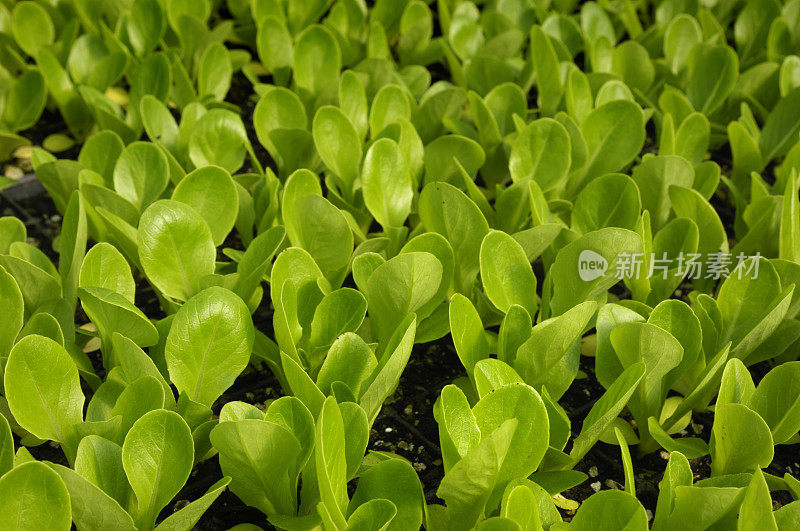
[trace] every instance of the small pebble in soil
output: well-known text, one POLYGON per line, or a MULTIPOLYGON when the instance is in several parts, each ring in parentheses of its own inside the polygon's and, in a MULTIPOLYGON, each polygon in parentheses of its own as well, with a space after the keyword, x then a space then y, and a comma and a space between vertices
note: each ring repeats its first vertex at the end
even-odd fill
POLYGON ((660 453, 661 458, 668 461, 670 457, 670 453, 666 451, 662 450, 660 453))
POLYGON ((25 146, 19 146, 13 153, 13 157, 21 159, 30 159, 32 155, 34 147, 35 146, 27 145, 25 146))
POLYGON ((601 488, 601 482, 597 481, 590 484, 590 486, 594 491, 595 492, 599 492, 599 491, 601 488))
POLYGON ((611 479, 606 479, 605 484, 608 488, 613 489, 623 490, 623 489, 622 485, 615 481, 611 479))
POLYGON ((6 165, 4 172, 5 177, 15 180, 18 180, 24 177, 24 171, 17 166, 13 165, 6 165))
POLYGON ((589 468, 588 472, 589 476, 593 478, 598 476, 598 470, 596 466, 593 466, 589 468))
POLYGON ((648 521, 651 521, 653 518, 653 513, 650 509, 646 509, 645 511, 648 521))
POLYGON ((416 462, 412 464, 414 468, 417 472, 421 472, 427 469, 426 465, 423 463, 416 462))
POLYGON ((390 433, 392 432, 392 428, 390 427, 386 427, 385 430, 386 433, 390 433))
POLYGON ((404 414, 407 416, 412 416, 413 414, 413 406, 410 404, 404 408, 404 414))

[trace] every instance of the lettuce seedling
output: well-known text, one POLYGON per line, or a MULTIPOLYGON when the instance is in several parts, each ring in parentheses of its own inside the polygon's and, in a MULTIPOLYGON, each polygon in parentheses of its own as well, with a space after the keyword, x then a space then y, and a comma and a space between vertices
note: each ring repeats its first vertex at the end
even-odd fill
POLYGON ((364 471, 359 469, 366 446, 368 435, 368 421, 363 409, 351 402, 338 403, 333 397, 324 398, 316 421, 301 400, 293 397, 284 397, 272 403, 265 413, 247 404, 231 402, 221 411, 220 424, 211 431, 212 442, 219 451, 222 469, 232 477, 231 489, 248 504, 261 510, 274 525, 286 529, 304 529, 321 523, 333 529, 344 529, 363 521, 379 521, 386 525, 397 517, 397 525, 402 529, 419 527, 422 522, 422 490, 416 475, 408 462, 395 458, 381 461, 364 471), (348 501, 347 482, 358 474, 362 475, 352 499, 348 501), (298 483, 302 476, 302 487, 298 504, 298 483))

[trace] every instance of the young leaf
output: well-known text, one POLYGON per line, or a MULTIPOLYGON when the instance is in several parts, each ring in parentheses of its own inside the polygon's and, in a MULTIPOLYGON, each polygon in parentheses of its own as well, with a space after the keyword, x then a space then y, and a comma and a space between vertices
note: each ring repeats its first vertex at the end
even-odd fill
POLYGON ((233 112, 223 109, 212 109, 203 115, 197 122, 191 132, 189 139, 188 151, 191 162, 198 167, 210 165, 218 165, 232 174, 242 167, 249 143, 244 125, 240 117, 233 112))
POLYGON ((797 173, 793 171, 790 178, 786 183, 783 199, 780 228, 779 241, 779 258, 796 262, 800 261, 800 223, 800 204, 797 197, 797 173))
POLYGON ((0 253, 4 254, 8 254, 11 244, 15 242, 26 242, 27 238, 27 230, 23 222, 18 218, 11 216, 0 217, 0 253))
POLYGON ((485 358, 480 360, 475 364, 474 371, 474 376, 475 388, 478 393, 478 398, 481 399, 492 392, 508 385, 525 383, 518 373, 510 366, 504 362, 493 358, 485 358))
POLYGON ((576 372, 577 354, 579 339, 595 313, 597 306, 594 301, 585 301, 561 315, 544 321, 534 327, 530 336, 518 349, 514 367, 528 384, 538 389, 546 388, 551 395, 557 399, 565 392, 576 372))
POLYGON ((230 489, 245 503, 260 510, 270 516, 274 514, 295 514, 297 507, 297 491, 296 478, 289 478, 288 470, 294 467, 301 448, 298 439, 286 428, 273 422, 254 419, 222 422, 212 429, 210 437, 214 447, 220 454, 220 464, 224 474, 231 477, 230 489))
POLYGON ((690 52, 695 45, 703 40, 702 30, 699 24, 695 18, 688 14, 681 14, 672 19, 667 27, 664 36, 664 43, 663 50, 667 65, 673 73, 678 74, 685 68, 690 52))
POLYGON ((758 142, 764 163, 787 154, 795 143, 800 126, 797 119, 800 114, 800 86, 792 90, 776 104, 768 116, 760 135, 758 142))
POLYGON ((772 511, 772 501, 769 489, 762 471, 758 468, 753 474, 749 485, 746 490, 745 495, 739 510, 739 520, 737 529, 742 530, 772 530, 776 531, 779 529, 772 511))
POLYGON ((573 196, 589 181, 603 174, 622 170, 639 153, 644 142, 645 136, 644 124, 641 109, 634 103, 624 100, 616 100, 602 105, 591 112, 579 127, 586 141, 589 158, 583 168, 570 182, 568 188, 568 195, 573 196))
POLYGON ((353 250, 354 240, 353 233, 343 213, 328 200, 318 195, 312 194, 297 198, 292 208, 292 219, 285 219, 287 227, 293 227, 289 234, 291 240, 293 232, 297 237, 292 243, 308 252, 323 272, 330 278, 348 265, 353 250))
POLYGON ((620 174, 607 174, 592 181, 580 192, 575 202, 572 214, 572 229, 582 233, 590 232, 607 227, 616 227, 634 230, 640 217, 641 205, 639 189, 635 183, 630 177, 620 174))
POLYGON ((439 398, 434 406, 435 417, 439 428, 439 435, 445 472, 449 471, 455 463, 465 456, 474 447, 480 442, 481 432, 466 396, 462 390, 453 384, 449 384, 443 388, 439 398))
POLYGON ((497 351, 498 359, 507 363, 512 363, 516 356, 519 348, 530 336, 532 329, 532 318, 527 310, 518 305, 512 305, 509 309, 502 321, 499 332, 497 342, 497 351))
POLYGON ((374 421, 383 403, 396 387, 402 372, 408 362, 412 349, 417 328, 416 318, 412 313, 401 322, 387 343, 384 353, 375 369, 367 387, 359 400, 359 404, 364 410, 371 425, 374 421))
POLYGON ((539 26, 534 26, 530 33, 530 41, 532 60, 537 81, 539 105, 544 116, 550 116, 554 115, 561 100, 563 92, 559 70, 558 58, 549 37, 545 33, 539 26))
POLYGON ((341 66, 341 54, 338 44, 330 31, 321 25, 311 25, 305 29, 296 42, 293 61, 294 81, 298 88, 308 92, 312 96, 317 96, 338 79, 341 66))
POLYGON ((330 347, 317 376, 316 385, 326 395, 331 394, 331 387, 333 383, 340 382, 348 386, 355 397, 359 397, 362 391, 361 386, 377 365, 377 360, 368 345, 358 336, 351 332, 346 332, 337 338, 330 347))
POLYGON ((412 181, 402 154, 397 144, 389 139, 380 139, 371 146, 366 155, 362 177, 362 185, 364 201, 370 212, 384 229, 402 226, 411 210, 411 205, 413 196, 412 181))
POLYGON ((83 287, 99 287, 109 289, 125 297, 129 302, 133 303, 135 294, 135 284, 129 264, 118 250, 112 245, 105 242, 95 244, 86 254, 81 265, 78 286, 83 287))
POLYGON ((176 201, 162 200, 153 204, 143 213, 138 230, 139 257, 144 271, 156 287, 166 295, 184 301, 199 291, 201 278, 214 273, 214 263, 216 252, 211 232, 205 220, 192 207, 176 201))
POLYGON ((709 450, 708 446, 702 439, 691 437, 685 437, 673 439, 658 423, 658 421, 653 417, 648 418, 648 431, 655 441, 670 453, 678 452, 690 459, 695 459, 700 458, 708 454, 709 450))
POLYGON ((642 207, 650 212, 654 232, 658 231, 666 223, 670 213, 671 202, 669 192, 670 186, 677 186, 685 188, 691 188, 695 176, 693 168, 684 158, 672 155, 660 155, 644 159, 641 164, 635 167, 632 173, 632 178, 637 185, 641 194, 642 202, 642 207))
POLYGON ((13 348, 6 363, 4 379, 5 396, 14 419, 25 429, 41 439, 57 441, 61 444, 70 462, 74 461, 78 440, 77 426, 83 421, 84 394, 81 390, 77 368, 66 350, 53 340, 40 336, 32 335, 21 339, 13 348))
POLYGON ((748 404, 750 399, 756 388, 752 378, 747 368, 742 361, 737 358, 733 358, 727 362, 724 369, 716 402, 717 407, 729 403, 733 403, 748 404))
MULTIPOLYGON (((277 84, 285 86, 293 60, 293 46, 291 37, 284 21, 275 16, 266 16, 258 25, 258 32, 256 38, 256 47, 259 59, 265 68, 273 74, 277 84)), ((282 14, 282 8, 278 8, 282 14)), ((253 4, 255 9, 257 4, 253 4)))
MULTIPOLYGON (((271 274, 271 299, 275 308, 273 319, 276 340, 284 352, 291 355, 294 360, 299 361, 296 344, 301 339, 303 325, 300 323, 297 303, 298 297, 301 293, 311 301, 321 300, 323 296, 319 283, 324 281, 323 275, 313 258, 303 249, 292 247, 282 252, 275 261, 271 274)), ((309 310, 313 309, 315 303, 303 308, 303 323, 309 323, 313 316, 309 310)))
POLYGON ((0 322, 0 357, 5 357, 9 354, 24 323, 24 304, 23 295, 14 277, 6 271, 7 270, 0 265, 0 299, 3 300, 5 316, 0 322))
POLYGON ((497 480, 509 449, 518 421, 512 418, 504 421, 498 428, 488 434, 457 463, 446 474, 437 491, 437 496, 445 500, 447 508, 447 522, 449 527, 460 529, 471 529, 481 517, 497 480))
POLYGON ((156 379, 160 384, 164 392, 164 409, 173 409, 175 400, 171 386, 160 372, 152 358, 148 355, 130 339, 118 333, 114 333, 112 337, 112 342, 115 358, 119 361, 124 377, 127 382, 134 382, 143 377, 151 377, 156 379))
POLYGON ((604 295, 607 290, 619 281, 618 274, 621 269, 620 258, 641 252, 641 238, 635 232, 618 228, 605 228, 587 234, 563 247, 558 253, 550 272, 553 284, 553 297, 550 303, 550 314, 555 316, 565 312, 576 304, 604 295), (593 261, 597 269, 590 269, 593 261))
POLYGON ((486 294, 490 301, 503 313, 507 313, 512 305, 516 304, 521 306, 527 310, 530 316, 535 316, 538 306, 538 302, 536 294, 536 279, 524 250, 512 237, 502 231, 491 231, 483 239, 480 249, 480 267, 482 283, 486 294))
POLYGON ((424 497, 419 478, 413 468, 407 461, 399 459, 387 459, 368 469, 359 477, 358 486, 348 506, 349 526, 356 512, 367 504, 372 503, 376 500, 387 500, 392 503, 396 511, 396 515, 392 520, 392 524, 386 529, 394 529, 398 531, 415 531, 423 524, 424 510, 424 497))
POLYGON ((397 85, 391 84, 387 84, 376 93, 371 106, 369 114, 369 127, 372 137, 378 137, 390 125, 397 122, 401 119, 410 119, 412 111, 407 92, 397 85))
POLYGON ((125 148, 120 155, 115 166, 113 174, 114 188, 119 195, 128 200, 142 212, 152 203, 160 197, 169 182, 169 166, 166 156, 156 145, 144 142, 134 142, 125 148))
POLYGON ((750 471, 768 466, 774 455, 773 441, 769 427, 759 415, 744 404, 724 404, 716 410, 710 448, 712 463, 712 475, 716 476, 750 471))
POLYGON ((291 390, 293 395, 299 398, 310 412, 314 415, 318 415, 326 398, 326 397, 304 369, 297 361, 282 351, 280 354, 282 368, 288 385, 291 390))
POLYGON ((136 421, 126 436, 122 449, 122 459, 125 472, 138 502, 136 521, 139 528, 152 528, 160 511, 180 490, 188 478, 193 464, 194 445, 189 427, 180 415, 174 412, 163 410, 156 410, 146 414, 136 421))
POLYGON ((194 208, 207 223, 211 231, 213 241, 215 246, 221 245, 235 224, 239 206, 239 195, 233 180, 227 171, 217 166, 207 166, 193 171, 185 176, 175 188, 170 199, 189 205, 194 208))
POLYGON ((163 520, 156 528, 160 531, 181 531, 193 528, 202 515, 209 509, 232 480, 226 477, 213 484, 203 496, 183 507, 163 520))
POLYGON ((16 42, 25 53, 30 56, 36 56, 38 50, 53 43, 55 36, 55 30, 53 22, 44 7, 33 1, 17 2, 13 9, 10 29, 16 42))
POLYGON ((780 444, 785 443, 800 430, 800 376, 800 362, 794 361, 777 366, 768 372, 761 381, 750 397, 742 402, 758 413, 771 429, 774 444, 780 444))
POLYGON ((6 127, 13 132, 27 129, 35 124, 43 111, 47 96, 47 91, 42 74, 35 70, 29 70, 21 75, 12 86, 11 90, 7 93, 3 118, 6 127))
POLYGON ((224 288, 210 287, 190 299, 177 313, 170 329, 165 348, 165 355, 171 379, 181 393, 186 392, 191 399, 209 407, 233 382, 246 366, 252 352, 254 333, 249 310, 240 298, 224 288))
POLYGON ((200 61, 197 75, 198 95, 201 97, 209 95, 213 96, 217 100, 223 101, 230 87, 233 68, 231 61, 231 54, 223 43, 212 43, 205 50, 200 61))
POLYGON ((728 46, 722 45, 700 44, 693 48, 688 60, 690 73, 687 85, 686 94, 695 109, 704 114, 709 115, 722 105, 734 86, 739 71, 739 61, 736 52, 728 46))
POLYGON ((636 494, 635 489, 635 485, 633 467, 628 446, 620 429, 615 427, 614 429, 614 433, 621 450, 625 479, 625 492, 635 497, 636 494))
POLYGON ((152 51, 158 44, 165 30, 166 21, 160 3, 155 0, 145 0, 131 5, 131 11, 126 21, 127 36, 136 55, 140 57, 152 51))
POLYGON ((437 181, 443 181, 459 185, 463 178, 462 176, 465 172, 473 181, 478 170, 485 164, 485 153, 477 142, 461 135, 443 135, 425 146, 423 159, 425 171, 425 184, 437 181))
POLYGON ((376 325, 376 330, 379 340, 384 341, 394 332, 398 324, 410 314, 415 312, 425 304, 437 293, 442 278, 442 266, 432 254, 424 252, 410 252, 401 254, 381 265, 372 273, 367 283, 365 293, 369 307, 370 318, 376 325))
POLYGON ((14 467, 14 449, 15 449, 13 437, 10 425, 4 415, 0 414, 0 478, 7 472, 14 467))
POLYGON ((470 300, 457 292, 450 300, 449 311, 449 322, 454 346, 461 362, 468 374, 472 375, 476 363, 482 359, 488 358, 490 349, 480 316, 470 300))
POLYGON ((480 246, 483 238, 489 231, 488 223, 478 207, 462 192, 449 184, 441 182, 433 182, 424 187, 419 199, 419 215, 427 229, 438 233, 445 237, 452 247, 455 259, 455 281, 456 290, 463 293, 470 293, 480 268, 479 261, 480 246))
POLYGON ((72 519, 69 494, 60 476, 41 462, 30 462, 18 466, 0 478, 0 488, 4 494, 0 500, 0 519, 8 524, 12 523, 20 529, 41 529, 66 530, 70 529, 72 519))
POLYGON ((48 463, 48 466, 56 472, 64 483, 68 492, 71 504, 72 518, 76 525, 83 529, 97 530, 111 528, 127 531, 134 531, 136 528, 132 517, 122 508, 118 502, 87 478, 73 470, 58 464, 48 463))
POLYGON ((526 485, 522 485, 514 486, 510 485, 504 494, 503 501, 501 505, 501 516, 514 521, 522 529, 528 529, 532 528, 536 529, 542 525, 539 514, 538 503, 533 490, 526 485))
POLYGON ((300 98, 293 92, 280 86, 270 90, 260 99, 254 111, 253 122, 259 142, 264 146, 275 160, 281 176, 287 176, 296 169, 307 166, 312 163, 317 154, 311 132, 307 130, 308 124, 307 113, 300 98))
POLYGON ((624 368, 641 362, 645 363, 645 373, 639 385, 637 396, 629 406, 637 420, 641 437, 648 418, 659 413, 667 391, 663 381, 668 372, 678 366, 684 356, 684 349, 675 337, 665 330, 655 325, 648 323, 631 322, 619 325, 611 332, 610 340, 624 368))
POLYGON ((523 384, 510 384, 483 397, 472 409, 481 434, 492 434, 511 418, 516 421, 517 426, 513 433, 508 449, 497 476, 493 492, 489 500, 490 507, 498 505, 506 484, 514 479, 527 477, 537 469, 548 447, 549 436, 548 417, 546 408, 538 393, 530 386, 523 384))
POLYGON ((342 74, 339 87, 339 101, 340 107, 356 130, 360 139, 365 139, 368 127, 368 103, 364 86, 358 75, 351 70, 345 70, 342 74))
POLYGON ((285 239, 286 229, 281 226, 275 226, 253 239, 238 264, 237 270, 238 276, 233 291, 244 300, 248 299, 261 282, 267 270, 272 264, 272 258, 285 239))
POLYGON ((578 529, 592 529, 598 531, 609 531, 619 529, 646 530, 648 526, 648 520, 644 508, 635 497, 627 492, 616 490, 605 490, 592 495, 580 506, 571 523, 578 529))
POLYGON ((719 216, 710 204, 700 193, 692 189, 671 185, 668 189, 668 195, 677 216, 692 219, 698 226, 704 228, 700 233, 697 252, 703 255, 708 255, 718 252, 727 252, 728 248, 727 238, 719 216))
POLYGON ((594 445, 623 409, 635 391, 645 372, 645 363, 635 363, 627 368, 614 382, 597 402, 593 406, 583 422, 580 434, 575 438, 570 455, 574 463, 578 462, 594 445))
MULTIPOLYGON (((107 349, 113 333, 117 332, 129 338, 142 347, 152 346, 158 342, 158 333, 155 327, 140 310, 127 299, 121 295, 108 289, 100 287, 82 287, 77 290, 83 309, 95 325, 107 349)), ((110 364, 109 369, 116 364, 110 364)))
POLYGON ((348 288, 342 288, 325 295, 316 308, 311 324, 311 331, 308 344, 315 348, 322 348, 326 349, 338 338, 343 334, 349 332, 354 332, 360 327, 366 314, 367 302, 363 295, 358 291, 348 288))
POLYGON ((331 106, 323 106, 315 114, 312 126, 312 132, 315 144, 320 157, 325 164, 339 179, 345 197, 350 197, 353 192, 354 184, 358 178, 362 155, 361 142, 355 128, 348 118, 339 108, 331 106))
POLYGON ((71 195, 63 221, 61 236, 61 245, 59 251, 59 271, 64 297, 71 306, 75 306, 77 298, 77 290, 82 262, 86 253, 87 231, 87 222, 82 197, 77 191, 71 195))
POLYGON ((339 406, 333 397, 328 397, 323 405, 317 424, 315 442, 315 463, 321 501, 332 521, 341 527, 346 526, 344 515, 347 501, 346 480, 346 464, 342 450, 345 443, 345 435, 342 417, 339 406))

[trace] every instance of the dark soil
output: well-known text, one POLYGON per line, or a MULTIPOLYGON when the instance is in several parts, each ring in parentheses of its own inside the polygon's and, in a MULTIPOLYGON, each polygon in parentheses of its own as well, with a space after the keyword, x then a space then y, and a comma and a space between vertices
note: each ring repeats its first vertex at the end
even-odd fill
POLYGON ((44 189, 35 180, 21 183, 0 191, 0 216, 14 216, 18 218, 24 223, 27 230, 28 242, 43 251, 53 262, 57 264, 57 254, 52 247, 53 239, 60 234, 61 217, 49 196, 43 193, 44 189))

